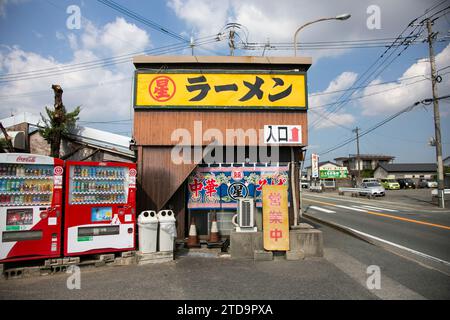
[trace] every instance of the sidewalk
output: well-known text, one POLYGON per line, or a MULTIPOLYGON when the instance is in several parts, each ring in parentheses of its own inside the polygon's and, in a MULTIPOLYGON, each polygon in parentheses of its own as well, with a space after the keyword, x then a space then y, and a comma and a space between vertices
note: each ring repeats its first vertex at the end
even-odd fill
POLYGON ((317 225, 324 233, 325 258, 313 258, 300 261, 290 261, 282 260, 258 262, 232 260, 228 258, 182 257, 169 263, 139 266, 122 266, 81 269, 81 290, 67 290, 66 282, 70 274, 62 274, 21 279, 0 281, 0 299, 195 299, 255 299, 259 300, 276 299, 422 299, 450 299, 450 277, 340 232, 325 226, 317 225), (367 290, 367 267, 373 265, 379 266, 381 271, 381 290, 367 290))

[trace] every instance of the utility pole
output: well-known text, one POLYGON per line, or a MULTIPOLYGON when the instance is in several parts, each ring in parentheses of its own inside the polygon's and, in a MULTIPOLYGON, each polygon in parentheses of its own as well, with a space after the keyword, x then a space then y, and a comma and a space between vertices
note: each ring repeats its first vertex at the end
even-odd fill
POLYGON ((444 177, 443 168, 442 149, 441 138, 440 119, 439 104, 438 99, 437 88, 435 59, 433 45, 433 41, 436 34, 433 34, 432 29, 432 21, 428 18, 426 21, 427 29, 428 33, 429 57, 431 69, 431 75, 432 89, 433 101, 434 117, 436 154, 438 174, 437 173, 439 207, 445 208, 444 187, 444 177))
POLYGON ((360 128, 356 127, 352 132, 356 133, 357 152, 357 157, 356 161, 357 167, 357 180, 359 183, 360 179, 360 155, 359 138, 359 132, 360 128))

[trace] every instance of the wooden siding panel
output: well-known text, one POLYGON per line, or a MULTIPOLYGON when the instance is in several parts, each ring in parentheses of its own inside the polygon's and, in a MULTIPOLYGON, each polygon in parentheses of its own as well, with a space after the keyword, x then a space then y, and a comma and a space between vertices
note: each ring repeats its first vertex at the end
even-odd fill
POLYGON ((167 202, 177 190, 183 182, 196 166, 196 163, 175 165, 171 160, 171 147, 143 147, 141 155, 138 160, 138 167, 141 168, 140 183, 142 191, 139 194, 141 198, 138 202, 141 201, 145 204, 147 210, 161 210, 167 202))
MULTIPOLYGON (((264 110, 250 111, 216 111, 194 110, 151 110, 147 111, 135 111, 134 121, 135 137, 138 145, 169 146, 177 144, 170 139, 173 131, 179 128, 184 128, 189 131, 193 141, 194 137, 194 121, 202 121, 202 133, 209 129, 217 129, 221 131, 225 139, 226 135, 226 129, 254 129, 258 130, 269 124, 276 125, 301 125, 303 145, 308 145, 307 126, 307 115, 306 111, 268 111, 264 110)), ((204 144, 208 144, 207 140, 204 144)))

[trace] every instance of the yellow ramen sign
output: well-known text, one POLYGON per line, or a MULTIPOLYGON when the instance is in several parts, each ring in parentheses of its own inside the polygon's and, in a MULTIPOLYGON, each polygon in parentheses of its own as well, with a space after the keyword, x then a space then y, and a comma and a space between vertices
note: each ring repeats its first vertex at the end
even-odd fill
POLYGON ((227 107, 286 108, 299 108, 306 109, 306 83, 304 74, 240 74, 194 73, 190 74, 168 73, 151 74, 147 73, 136 73, 135 107, 216 107, 223 108, 227 107))

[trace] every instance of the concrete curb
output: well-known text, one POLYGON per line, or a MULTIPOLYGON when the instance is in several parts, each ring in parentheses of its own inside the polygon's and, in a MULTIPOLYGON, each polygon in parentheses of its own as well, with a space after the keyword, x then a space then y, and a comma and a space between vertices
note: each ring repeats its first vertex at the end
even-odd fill
POLYGON ((415 262, 427 268, 433 269, 438 271, 450 277, 450 264, 434 260, 425 256, 419 255, 409 251, 372 238, 356 232, 350 228, 342 225, 324 220, 320 218, 315 217, 308 214, 303 214, 304 217, 323 224, 343 232, 349 235, 371 244, 382 248, 397 255, 415 262))

